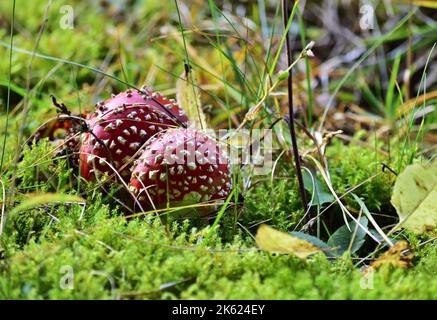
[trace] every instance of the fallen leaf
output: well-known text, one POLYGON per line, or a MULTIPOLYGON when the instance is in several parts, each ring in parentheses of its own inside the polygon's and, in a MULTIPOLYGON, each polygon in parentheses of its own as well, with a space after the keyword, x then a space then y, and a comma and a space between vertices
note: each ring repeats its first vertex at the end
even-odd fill
POLYGON ((205 115, 203 112, 200 97, 199 91, 197 85, 196 78, 193 70, 190 70, 189 73, 183 73, 179 78, 176 83, 177 97, 178 104, 185 112, 187 116, 191 121, 190 126, 199 129, 207 129, 207 125, 205 115))
POLYGON ((424 7, 437 9, 437 2, 434 0, 396 0, 395 2, 406 4, 414 5, 424 7))
POLYGON ((267 225, 263 224, 258 228, 256 236, 256 242, 259 248, 262 250, 273 253, 286 254, 292 254, 302 259, 306 258, 310 255, 321 251, 320 249, 307 241, 303 240, 291 235, 281 231, 275 229, 267 225))
POLYGON ((437 160, 430 164, 414 164, 407 167, 397 178, 393 191, 391 202, 396 209, 400 219, 399 225, 407 229, 417 233, 423 233, 433 228, 437 227, 437 160))
POLYGON ((418 97, 415 97, 403 103, 398 109, 397 117, 400 118, 406 115, 407 114, 417 106, 421 106, 425 102, 429 103, 429 101, 437 99, 437 91, 433 91, 431 92, 427 92, 423 94, 418 97))
POLYGON ((379 257, 375 261, 371 263, 371 268, 377 269, 385 265, 390 265, 396 268, 401 268, 405 269, 411 266, 411 262, 414 256, 409 247, 408 242, 402 240, 395 243, 392 247, 379 257))

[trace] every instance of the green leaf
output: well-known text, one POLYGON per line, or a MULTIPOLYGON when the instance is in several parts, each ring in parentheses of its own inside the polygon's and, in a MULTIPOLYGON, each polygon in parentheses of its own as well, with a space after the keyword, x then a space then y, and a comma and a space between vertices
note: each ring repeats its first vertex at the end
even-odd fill
POLYGON ((293 232, 289 233, 293 236, 306 241, 322 249, 325 254, 330 257, 335 257, 336 255, 333 249, 332 251, 328 244, 316 237, 302 232, 293 231, 293 232))
POLYGON ((437 159, 431 164, 415 164, 407 166, 405 170, 398 176, 394 187, 391 202, 396 209, 400 220, 400 226, 417 233, 423 233, 433 228, 437 227, 437 159))
POLYGON ((290 232, 291 235, 300 239, 307 241, 320 248, 327 248, 329 247, 327 243, 324 242, 318 238, 302 232, 292 231, 294 232, 290 232))
POLYGON ((325 203, 330 203, 336 200, 334 197, 327 189, 324 184, 322 184, 315 174, 312 177, 309 172, 303 169, 303 175, 304 185, 306 190, 313 195, 309 205, 313 206, 318 205, 320 206, 325 203))
MULTIPOLYGON (((370 222, 381 237, 384 241, 390 245, 392 245, 393 241, 389 238, 387 236, 379 226, 375 220, 365 204, 356 194, 352 193, 352 195, 358 203, 360 206, 362 211, 366 217, 370 222)), ((377 237, 375 239, 379 241, 377 237)), ((373 236, 373 235, 374 234, 370 235, 373 236)))
MULTIPOLYGON (((341 255, 345 252, 350 248, 350 252, 354 253, 361 248, 365 241, 366 231, 362 228, 354 221, 349 223, 350 231, 347 226, 348 225, 344 225, 335 231, 331 236, 327 242, 328 246, 333 247, 337 255, 341 255)), ((366 217, 360 217, 359 223, 367 229, 368 221, 366 217)))

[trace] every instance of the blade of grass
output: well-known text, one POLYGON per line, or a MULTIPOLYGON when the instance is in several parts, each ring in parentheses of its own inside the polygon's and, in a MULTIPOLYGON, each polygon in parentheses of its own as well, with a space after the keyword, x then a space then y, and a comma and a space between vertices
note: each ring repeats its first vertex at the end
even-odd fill
MULTIPOLYGON (((309 61, 309 57, 305 56, 305 64, 306 72, 305 77, 306 75, 307 92, 308 96, 307 117, 307 122, 308 120, 307 126, 310 127, 312 126, 313 118, 313 98, 311 78, 311 69, 309 61)), ((297 8, 297 12, 299 23, 300 35, 302 46, 301 44, 302 48, 307 47, 306 36, 305 34, 306 32, 305 26, 302 15, 299 8, 297 8)))
MULTIPOLYGON (((404 156, 408 145, 410 133, 412 128, 414 124, 415 114, 417 112, 412 112, 409 119, 407 129, 398 161, 397 172, 400 172, 402 167, 403 161, 404 156)), ((426 77, 426 72, 427 72, 431 56, 437 44, 435 42, 427 58, 427 60, 422 75, 421 80, 419 84, 419 88, 417 94, 416 93, 416 98, 413 110, 415 109, 418 103, 420 95, 421 88, 425 85, 424 84, 426 77)), ((411 156, 407 164, 411 164, 412 160, 411 156)), ((426 88, 424 88, 424 91, 426 91, 426 88)))
POLYGON ((216 218, 208 233, 205 238, 201 243, 201 246, 204 246, 208 244, 208 242, 216 228, 222 217, 233 196, 236 191, 236 188, 234 188, 230 194, 229 193, 228 197, 218 213, 216 218))
MULTIPOLYGON (((190 59, 188 53, 186 41, 184 32, 184 28, 182 22, 181 15, 178 4, 177 0, 174 0, 177 12, 179 25, 183 41, 184 50, 185 54, 185 74, 187 78, 187 82, 189 79, 189 83, 194 84, 195 82, 193 78, 192 72, 190 72, 191 65, 190 64, 190 59)), ((201 125, 201 129, 207 129, 203 127, 204 124, 201 117, 202 112, 199 110, 201 107, 198 102, 198 99, 195 99, 196 107, 198 110, 198 123, 201 125)), ((196 93, 194 85, 191 85, 193 96, 196 96, 196 93)))
POLYGON ((363 96, 368 102, 371 106, 382 114, 384 114, 385 110, 383 105, 378 98, 377 98, 369 87, 365 79, 360 79, 359 88, 362 92, 363 96))
MULTIPOLYGON (((216 11, 220 13, 223 17, 226 20, 233 30, 241 40, 245 40, 246 45, 248 42, 239 32, 237 28, 234 23, 230 20, 224 12, 215 6, 216 11)), ((251 51, 249 49, 248 51, 248 55, 251 59, 253 65, 256 71, 256 75, 258 76, 260 82, 261 81, 262 81, 261 77, 261 73, 258 65, 259 63, 253 55, 251 51)), ((237 63, 235 66, 241 73, 241 71, 238 67, 237 63)), ((244 72, 242 72, 242 73, 244 77, 244 72)), ((249 89, 251 89, 250 86, 249 89)))
POLYGON ((42 24, 38 32, 32 52, 31 58, 27 67, 26 88, 26 93, 24 97, 22 116, 20 125, 17 137, 15 154, 13 162, 13 170, 12 177, 9 189, 9 193, 11 198, 13 198, 15 190, 16 174, 18 164, 22 149, 22 145, 23 133, 25 129, 28 116, 30 109, 29 99, 30 89, 30 84, 32 72, 32 68, 34 59, 34 55, 38 48, 40 41, 45 29, 48 22, 48 16, 52 1, 50 0, 46 6, 42 24))
POLYGON ((6 206, 6 191, 3 180, 0 176, 0 182, 2 189, 2 203, 1 207, 0 224, 0 240, 2 235, 4 229, 6 214, 5 210, 6 206))
POLYGON ((414 9, 407 14, 391 31, 386 34, 378 39, 362 56, 348 71, 335 88, 329 99, 320 121, 318 131, 322 131, 327 116, 334 102, 334 100, 340 90, 349 78, 350 76, 354 74, 356 70, 374 51, 388 39, 402 26, 407 23, 410 17, 415 14, 417 9, 414 9))
POLYGON ((4 158, 5 152, 6 142, 8 131, 9 119, 10 101, 12 73, 12 60, 13 44, 14 34, 15 14, 16 2, 17 1, 13 0, 12 9, 12 17, 10 33, 10 42, 9 46, 10 46, 9 58, 8 81, 7 99, 6 106, 6 118, 4 134, 3 141, 2 152, 1 156, 0 165, 1 171, 5 171, 3 169, 4 158))
MULTIPOLYGON (((224 82, 225 106, 227 110, 228 120, 228 127, 232 129, 232 125, 230 113, 230 109, 229 96, 227 82, 225 77, 225 73, 222 55, 220 55, 220 65, 223 75, 225 81, 224 82)), ((219 31, 217 20, 217 13, 216 15, 217 8, 213 2, 212 0, 208 0, 209 9, 210 9, 213 20, 215 32, 216 34, 216 39, 218 47, 220 47, 221 39, 220 41, 219 33, 218 29, 219 31)))
MULTIPOLYGON (((0 40, 0 46, 7 47, 5 48, 10 48, 14 51, 28 55, 32 55, 32 56, 44 59, 63 63, 80 67, 108 77, 125 85, 129 88, 135 89, 136 90, 141 91, 141 89, 119 78, 112 74, 103 71, 97 68, 88 66, 84 64, 69 60, 59 58, 31 52, 24 49, 14 47, 0 40)), ((177 117, 165 108, 163 108, 163 111, 174 120, 182 127, 186 127, 186 125, 180 121, 177 117)), ((161 104, 159 101, 154 98, 152 98, 156 103, 161 104)))
MULTIPOLYGON (((270 71, 271 68, 269 67, 271 56, 272 58, 273 46, 273 39, 276 31, 275 26, 273 24, 269 40, 269 43, 267 51, 265 55, 265 63, 261 81, 260 82, 258 89, 258 99, 259 99, 265 94, 264 90, 265 86, 265 81, 267 80, 271 80, 270 71)), ((275 11, 274 20, 272 21, 276 21, 279 15, 281 5, 279 1, 275 11)))
MULTIPOLYGON (((35 194, 30 196, 25 200, 17 206, 10 211, 8 215, 8 219, 9 219, 20 212, 28 210, 41 205, 52 203, 64 203, 68 202, 73 203, 84 204, 85 200, 83 198, 73 195, 54 193, 46 193, 44 194, 35 194)), ((5 216, 4 218, 3 225, 6 226, 7 221, 5 216)))
POLYGON ((0 46, 11 49, 11 47, 13 51, 43 59, 53 61, 59 62, 80 67, 108 77, 121 83, 133 89, 138 89, 133 85, 128 83, 112 74, 103 71, 97 68, 89 66, 84 64, 69 60, 55 57, 37 53, 33 53, 30 51, 13 46, 3 41, 0 41, 0 46))
MULTIPOLYGON (((22 97, 26 96, 26 92, 25 88, 18 86, 17 85, 13 83, 9 83, 8 80, 1 80, 0 78, 0 86, 3 86, 7 88, 9 87, 10 89, 11 90, 22 97)), ((42 101, 30 96, 29 99, 29 100, 40 108, 44 108, 45 106, 43 102, 42 101)))
POLYGON ((399 54, 398 54, 395 59, 389 81, 386 98, 385 109, 386 117, 387 115, 390 119, 394 119, 395 115, 394 105, 393 104, 393 100, 397 78, 399 72, 399 68, 401 59, 401 55, 399 54))
MULTIPOLYGON (((272 64, 270 68, 269 74, 270 78, 272 77, 274 72, 285 42, 295 14, 295 12, 298 6, 300 0, 296 0, 298 1, 295 1, 290 15, 286 17, 287 21, 284 27, 285 29, 283 34, 276 54, 272 64)), ((282 2, 285 4, 289 5, 285 2, 282 2)))

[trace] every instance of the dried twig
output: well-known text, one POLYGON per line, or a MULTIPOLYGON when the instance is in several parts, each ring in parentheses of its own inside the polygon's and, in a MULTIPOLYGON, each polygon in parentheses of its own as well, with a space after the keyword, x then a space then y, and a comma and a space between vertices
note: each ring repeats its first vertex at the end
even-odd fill
MULTIPOLYGON (((292 73, 293 72, 289 71, 288 76, 288 97, 289 113, 291 121, 289 121, 289 125, 291 137, 294 160, 295 164, 296 174, 298 179, 299 187, 300 194, 304 211, 307 212, 307 200, 306 196, 301 168, 300 157, 298 149, 297 140, 294 124, 293 118, 294 114, 293 99, 292 76, 292 73)), ((289 1, 283 0, 283 5, 284 27, 288 26, 288 20, 291 13, 291 9, 288 4, 289 1)), ((292 49, 289 34, 287 31, 286 37, 287 59, 288 65, 292 65, 292 49)), ((308 220, 311 220, 311 214, 308 215, 308 220)))

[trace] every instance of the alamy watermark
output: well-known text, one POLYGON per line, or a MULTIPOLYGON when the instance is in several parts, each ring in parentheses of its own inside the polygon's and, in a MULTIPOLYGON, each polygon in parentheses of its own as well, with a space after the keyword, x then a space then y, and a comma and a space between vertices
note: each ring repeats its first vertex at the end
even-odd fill
POLYGON ((227 130, 225 129, 216 131, 212 130, 197 130, 196 132, 200 134, 186 141, 178 139, 167 141, 163 154, 154 157, 162 158, 162 163, 170 167, 177 165, 192 167, 210 165, 217 168, 220 164, 230 164, 233 166, 249 166, 253 169, 252 175, 266 175, 271 173, 273 163, 272 159, 273 147, 273 134, 271 129, 235 130, 227 130), (208 143, 202 142, 206 136, 208 140, 216 141, 218 143, 208 143))
POLYGON ((372 267, 368 267, 365 271, 364 269, 364 273, 361 279, 360 280, 360 285, 361 289, 365 290, 369 290, 374 289, 374 270, 372 267))
POLYGON ((59 22, 60 28, 65 30, 68 29, 74 29, 74 10, 72 6, 70 5, 63 5, 59 10, 60 14, 62 15, 59 22))
POLYGON ((366 1, 363 2, 360 8, 360 17, 359 24, 361 29, 364 30, 373 30, 375 26, 375 12, 374 8, 371 4, 366 1))
POLYGON ((66 290, 73 290, 74 288, 74 271, 72 266, 68 265, 64 265, 60 268, 59 272, 61 276, 59 283, 60 288, 66 290))

